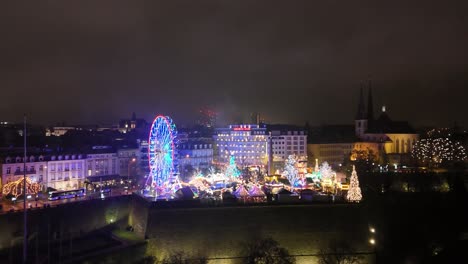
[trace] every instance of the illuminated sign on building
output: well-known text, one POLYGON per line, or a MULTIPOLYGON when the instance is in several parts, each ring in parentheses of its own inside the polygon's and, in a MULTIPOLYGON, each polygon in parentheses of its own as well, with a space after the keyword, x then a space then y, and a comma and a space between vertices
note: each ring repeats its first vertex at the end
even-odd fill
POLYGON ((252 129, 249 127, 236 127, 232 129, 235 131, 249 131, 252 129))

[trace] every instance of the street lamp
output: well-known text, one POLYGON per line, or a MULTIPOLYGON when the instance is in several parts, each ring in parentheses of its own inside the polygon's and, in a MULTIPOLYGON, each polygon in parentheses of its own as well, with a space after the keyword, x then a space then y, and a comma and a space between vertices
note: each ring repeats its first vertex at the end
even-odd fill
POLYGON ((130 163, 134 163, 136 162, 136 158, 131 158, 133 159, 129 160, 128 167, 127 179, 127 183, 129 182, 130 174, 130 165, 131 167, 130 163))
POLYGON ((43 186, 43 190, 45 191, 47 190, 47 186, 49 181, 48 176, 48 172, 47 165, 44 165, 43 170, 43 174, 46 176, 42 178, 44 179, 43 180, 42 182, 43 186), (44 172, 45 170, 45 174, 44 172))

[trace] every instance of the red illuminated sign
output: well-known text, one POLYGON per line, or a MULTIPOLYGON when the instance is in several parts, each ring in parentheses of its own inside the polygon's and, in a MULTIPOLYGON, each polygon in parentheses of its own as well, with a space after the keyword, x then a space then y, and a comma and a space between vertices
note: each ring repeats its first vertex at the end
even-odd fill
POLYGON ((235 131, 250 131, 251 129, 247 127, 245 127, 247 128, 237 127, 232 129, 235 131))

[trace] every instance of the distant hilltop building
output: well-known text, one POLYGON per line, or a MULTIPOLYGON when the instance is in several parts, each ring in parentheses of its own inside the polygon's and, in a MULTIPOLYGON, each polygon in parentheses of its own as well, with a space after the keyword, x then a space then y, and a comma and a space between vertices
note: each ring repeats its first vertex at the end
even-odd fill
POLYGON ((370 81, 368 85, 367 108, 364 99, 364 92, 361 86, 357 113, 355 119, 354 125, 343 125, 323 126, 319 128, 312 129, 309 139, 308 150, 309 162, 317 158, 321 161, 327 161, 331 164, 337 166, 344 162, 347 158, 356 159, 352 154, 353 151, 371 151, 377 157, 377 162, 400 165, 409 162, 412 148, 415 143, 419 138, 418 134, 407 121, 395 121, 390 118, 384 105, 380 114, 377 118, 374 118, 373 97, 371 84, 370 81))
POLYGON ((59 137, 65 135, 68 131, 81 130, 82 130, 81 128, 73 126, 54 126, 56 127, 48 128, 46 130, 46 136, 55 136, 59 137))
POLYGON ((132 115, 131 119, 121 119, 118 127, 119 131, 123 133, 127 133, 134 130, 139 131, 145 131, 147 130, 149 125, 146 120, 141 118, 137 118, 135 112, 133 112, 132 115))

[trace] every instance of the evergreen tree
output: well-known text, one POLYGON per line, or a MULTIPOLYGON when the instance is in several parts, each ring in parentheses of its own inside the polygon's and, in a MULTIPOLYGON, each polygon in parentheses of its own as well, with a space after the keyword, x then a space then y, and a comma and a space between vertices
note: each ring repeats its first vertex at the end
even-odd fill
POLYGON ((350 186, 346 197, 348 201, 353 202, 360 202, 362 198, 361 190, 359 186, 359 182, 357 173, 355 169, 355 166, 353 166, 353 169, 352 174, 350 180, 350 186))
POLYGON ((241 174, 241 173, 237 167, 234 156, 230 156, 229 164, 227 167, 225 171, 225 176, 231 178, 238 178, 241 174))
POLYGON ((331 179, 335 173, 332 169, 328 162, 323 162, 319 169, 320 174, 322 179, 331 179))
POLYGON ((298 171, 296 167, 296 165, 297 159, 295 155, 289 155, 287 160, 285 161, 285 165, 283 175, 287 178, 290 183, 290 184, 292 188, 298 179, 298 171))

